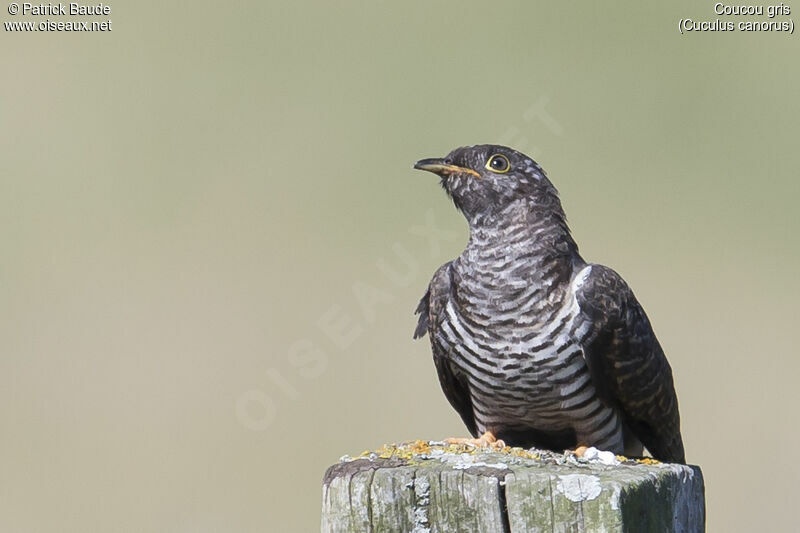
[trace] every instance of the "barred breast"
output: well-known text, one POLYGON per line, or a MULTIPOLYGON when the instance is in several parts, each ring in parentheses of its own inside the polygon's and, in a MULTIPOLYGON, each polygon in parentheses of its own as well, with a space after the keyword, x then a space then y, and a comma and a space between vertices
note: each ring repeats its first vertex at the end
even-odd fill
POLYGON ((534 227, 512 225, 502 229, 503 233, 474 231, 466 251, 451 264, 451 289, 434 338, 454 366, 467 379, 478 433, 490 430, 509 444, 536 442, 542 447, 561 448, 589 445, 622 454, 624 448, 621 418, 616 411, 600 401, 580 345, 589 331, 589 325, 581 321, 575 292, 591 268, 582 262, 566 261, 564 257, 530 252, 544 249, 530 241, 547 237, 534 227))

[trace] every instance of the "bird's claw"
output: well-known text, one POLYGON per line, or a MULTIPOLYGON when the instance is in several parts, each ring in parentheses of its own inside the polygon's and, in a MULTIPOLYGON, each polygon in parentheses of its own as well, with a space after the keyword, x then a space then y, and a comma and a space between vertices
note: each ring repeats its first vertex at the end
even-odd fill
POLYGON ((582 445, 577 447, 573 450, 566 450, 569 452, 573 454, 577 457, 583 457, 586 452, 589 448, 586 446, 582 445))
POLYGON ((507 446, 502 439, 497 439, 493 433, 487 431, 478 438, 465 438, 453 437, 444 439, 444 442, 448 444, 472 446, 482 448, 491 448, 497 450, 501 450, 507 446))

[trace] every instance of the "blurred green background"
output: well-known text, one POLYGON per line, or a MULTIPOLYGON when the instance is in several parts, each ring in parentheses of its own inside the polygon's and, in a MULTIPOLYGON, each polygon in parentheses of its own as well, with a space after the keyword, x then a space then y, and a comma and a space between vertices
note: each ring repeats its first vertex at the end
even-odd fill
MULTIPOLYGON (((466 144, 500 142, 537 158, 556 184, 585 258, 612 266, 626 278, 644 303, 675 372, 688 459, 706 475, 709 531, 788 531, 796 527, 798 414, 798 213, 800 36, 781 33, 678 33, 678 19, 714 20, 713 2, 605 3, 459 2, 112 2, 111 33, 0 33, 3 81, 0 85, 0 466, 0 530, 21 532, 102 531, 310 531, 318 529, 321 476, 337 458, 389 442, 466 433, 439 389, 427 341, 412 342, 413 311, 434 269, 460 252, 467 237, 466 225, 430 175, 411 170, 413 162, 466 144)), ((41 20, 47 17, 10 17, 3 3, 2 21, 41 20)))

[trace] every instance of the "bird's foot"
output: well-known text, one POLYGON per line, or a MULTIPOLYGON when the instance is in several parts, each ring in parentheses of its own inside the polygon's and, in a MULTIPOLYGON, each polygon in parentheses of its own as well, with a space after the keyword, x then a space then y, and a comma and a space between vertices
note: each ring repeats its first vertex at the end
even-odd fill
POLYGON ((622 456, 615 456, 614 452, 600 450, 595 447, 589 447, 581 445, 573 450, 566 450, 565 453, 570 454, 581 460, 583 462, 599 462, 608 465, 616 465, 626 458, 619 459, 622 456))
POLYGON ((506 447, 505 443, 502 439, 497 439, 495 435, 492 432, 488 431, 478 438, 461 438, 455 437, 443 439, 447 444, 464 445, 470 445, 476 447, 489 447, 497 450, 501 450, 506 447))
POLYGON ((573 450, 566 450, 569 452, 580 458, 581 457, 583 457, 586 452, 589 448, 586 446, 582 445, 577 447, 573 450))

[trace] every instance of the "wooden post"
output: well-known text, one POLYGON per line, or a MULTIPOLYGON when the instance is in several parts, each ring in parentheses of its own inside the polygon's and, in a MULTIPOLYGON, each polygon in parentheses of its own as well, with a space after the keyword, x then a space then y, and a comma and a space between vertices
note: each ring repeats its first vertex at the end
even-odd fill
POLYGON ((326 471, 323 483, 322 532, 492 532, 505 533, 528 532, 701 532, 705 530, 704 484, 700 467, 660 463, 650 460, 621 460, 608 453, 590 449, 585 458, 536 450, 507 449, 502 452, 418 441, 397 446, 391 446, 354 458, 345 457, 326 471))

